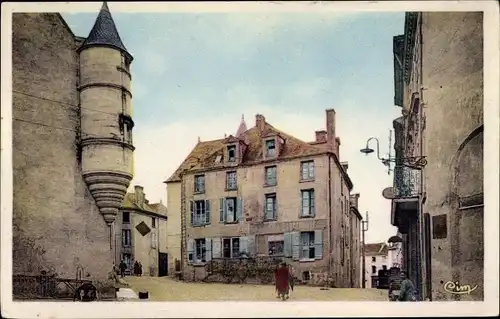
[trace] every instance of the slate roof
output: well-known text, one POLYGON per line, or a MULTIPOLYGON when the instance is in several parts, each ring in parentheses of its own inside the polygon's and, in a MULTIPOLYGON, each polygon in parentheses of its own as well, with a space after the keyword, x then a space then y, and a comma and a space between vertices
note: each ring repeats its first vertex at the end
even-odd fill
POLYGON ((126 54, 132 61, 132 56, 128 52, 123 43, 119 35, 118 31, 114 22, 110 11, 108 7, 107 2, 104 2, 102 7, 97 17, 93 27, 82 45, 79 50, 89 46, 110 46, 118 49, 126 54))
POLYGON ((142 211, 154 213, 163 215, 167 215, 167 208, 161 203, 154 203, 152 204, 144 202, 142 206, 138 204, 135 198, 135 193, 127 193, 124 198, 122 205, 122 209, 127 209, 142 210, 142 211))
POLYGON ((365 244, 365 255, 368 256, 378 256, 387 255, 388 253, 388 246, 387 244, 382 242, 383 243, 377 243, 365 244))
MULTIPOLYGON (((329 151, 325 144, 315 145, 310 144, 283 132, 277 129, 265 121, 262 132, 256 125, 243 133, 237 138, 247 145, 241 165, 254 165, 262 162, 263 155, 262 138, 267 136, 278 135, 286 141, 280 151, 278 159, 286 159, 317 155, 325 154, 329 151)), ((221 139, 209 141, 199 142, 178 168, 165 182, 166 183, 181 181, 181 172, 186 171, 201 170, 220 169, 226 167, 224 161, 217 162, 216 158, 223 155, 226 140, 237 139, 233 136, 230 136, 226 139, 221 139)), ((352 184, 346 172, 341 168, 340 163, 337 164, 343 173, 346 180, 352 189, 352 184)))

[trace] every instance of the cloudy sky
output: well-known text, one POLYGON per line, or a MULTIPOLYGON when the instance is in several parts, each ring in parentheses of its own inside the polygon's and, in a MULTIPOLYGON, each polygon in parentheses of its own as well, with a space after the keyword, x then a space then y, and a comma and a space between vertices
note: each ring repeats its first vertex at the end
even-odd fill
MULTIPOLYGON (((392 120, 400 115, 400 109, 393 104, 393 77, 392 36, 403 33, 404 13, 341 13, 329 11, 320 12, 198 13, 181 12, 169 13, 122 13, 111 2, 109 6, 125 46, 134 57, 132 66, 133 82, 135 165, 135 177, 133 183, 143 185, 150 201, 166 201, 166 186, 162 182, 171 175, 200 138, 206 140, 221 138, 226 134, 234 134, 244 113, 248 127, 255 125, 255 113, 261 113, 274 126, 303 140, 313 141, 315 130, 325 129, 325 109, 334 108, 337 113, 337 133, 341 140, 340 160, 349 162, 349 174, 354 184, 354 192, 360 192, 360 212, 369 211, 370 228, 367 234, 367 242, 384 241, 396 232, 390 224, 390 202, 380 195, 384 188, 392 185, 392 176, 375 156, 365 156, 359 152, 369 137, 379 137, 381 154, 387 154, 389 147, 389 131, 392 127, 392 120)), ((88 13, 62 13, 65 19, 76 35, 86 37, 92 27, 101 3, 89 3, 88 13)))

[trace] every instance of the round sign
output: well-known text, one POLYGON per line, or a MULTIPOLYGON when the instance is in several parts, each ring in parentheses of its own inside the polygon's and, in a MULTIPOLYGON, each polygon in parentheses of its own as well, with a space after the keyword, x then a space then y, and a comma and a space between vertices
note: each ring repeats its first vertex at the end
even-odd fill
POLYGON ((382 196, 387 199, 393 199, 394 197, 394 191, 393 187, 389 187, 385 188, 382 192, 382 196))

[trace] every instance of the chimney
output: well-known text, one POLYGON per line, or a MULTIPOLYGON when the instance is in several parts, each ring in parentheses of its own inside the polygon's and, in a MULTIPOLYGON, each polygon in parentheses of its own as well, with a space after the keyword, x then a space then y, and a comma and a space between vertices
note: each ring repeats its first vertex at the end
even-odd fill
POLYGON ((139 207, 143 208, 144 199, 145 196, 143 191, 143 187, 138 185, 136 185, 134 186, 135 194, 135 200, 139 207))
POLYGON ((334 151, 338 158, 340 158, 339 151, 341 143, 341 141, 339 137, 337 137, 336 136, 335 141, 334 151))
POLYGON ((321 130, 319 131, 315 131, 315 141, 321 143, 326 143, 327 141, 327 132, 325 130, 321 130))
POLYGON ((256 121, 255 126, 262 132, 264 130, 265 122, 265 118, 264 116, 260 114, 256 114, 256 121))
POLYGON ((335 150, 335 140, 336 136, 335 129, 335 116, 336 114, 334 109, 327 109, 326 112, 326 127, 327 141, 330 145, 332 150, 335 150))
POLYGON ((348 168, 349 167, 348 162, 342 162, 340 163, 345 172, 347 172, 348 168))
POLYGON ((349 200, 350 198, 350 202, 351 206, 356 207, 354 208, 358 209, 358 205, 360 194, 358 193, 354 193, 356 194, 351 194, 349 200))

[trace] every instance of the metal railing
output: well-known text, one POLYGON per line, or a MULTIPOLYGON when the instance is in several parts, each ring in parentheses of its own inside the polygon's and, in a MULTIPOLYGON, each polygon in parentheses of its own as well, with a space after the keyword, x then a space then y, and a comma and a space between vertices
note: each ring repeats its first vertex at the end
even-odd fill
POLYGON ((413 197, 419 195, 420 187, 420 171, 415 169, 400 165, 397 165, 394 169, 394 195, 396 198, 413 197))

